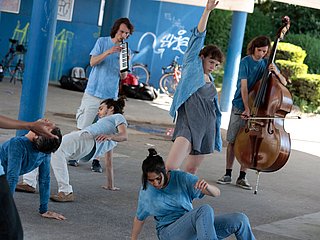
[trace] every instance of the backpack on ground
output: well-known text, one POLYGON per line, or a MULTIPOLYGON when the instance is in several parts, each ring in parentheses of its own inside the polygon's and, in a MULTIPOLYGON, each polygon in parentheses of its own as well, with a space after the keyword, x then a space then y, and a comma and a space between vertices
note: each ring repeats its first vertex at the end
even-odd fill
POLYGON ((85 88, 86 88, 88 79, 86 78, 85 71, 82 67, 74 67, 71 71, 71 72, 70 76, 67 76, 63 75, 59 81, 61 85, 62 88, 70 90, 84 92, 85 88))

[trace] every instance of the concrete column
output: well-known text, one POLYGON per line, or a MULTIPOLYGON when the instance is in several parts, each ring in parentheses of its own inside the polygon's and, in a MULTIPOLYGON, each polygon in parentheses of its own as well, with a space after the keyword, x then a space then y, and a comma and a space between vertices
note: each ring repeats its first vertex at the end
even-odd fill
MULTIPOLYGON (((33 0, 32 17, 31 15, 30 28, 28 39, 29 39, 25 62, 25 68, 20 104, 19 119, 26 121, 33 121, 44 117, 49 78, 50 68, 52 56, 57 17, 58 1, 54 0, 33 0)), ((17 135, 22 135, 26 133, 26 131, 17 131, 17 135)))
POLYGON ((110 32, 115 20, 122 17, 129 17, 130 8, 131 0, 106 0, 105 3, 103 19, 101 30, 101 37, 110 36, 110 32))
POLYGON ((227 112, 231 110, 232 104, 231 102, 234 96, 234 93, 236 89, 239 68, 239 64, 241 59, 241 54, 246 23, 247 16, 247 12, 238 12, 233 12, 231 34, 228 47, 224 75, 221 95, 220 100, 221 112, 227 112))

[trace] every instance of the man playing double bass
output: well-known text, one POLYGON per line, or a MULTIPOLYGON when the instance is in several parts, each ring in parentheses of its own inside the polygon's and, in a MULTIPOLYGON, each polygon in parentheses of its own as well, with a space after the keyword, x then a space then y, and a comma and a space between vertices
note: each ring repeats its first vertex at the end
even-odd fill
MULTIPOLYGON (((237 88, 232 103, 232 107, 229 124, 227 132, 227 139, 228 143, 226 157, 226 174, 220 178, 216 183, 223 184, 230 184, 232 180, 231 176, 233 164, 235 159, 234 144, 238 133, 241 128, 245 126, 246 120, 250 115, 249 101, 249 92, 259 79, 260 80, 268 64, 267 58, 270 52, 271 42, 269 38, 265 36, 259 36, 250 41, 247 47, 247 56, 241 60, 240 65, 237 84, 237 88)), ((244 189, 251 190, 251 186, 246 178, 246 168, 241 165, 239 177, 236 182, 236 185, 244 189)), ((287 84, 286 78, 282 75, 273 62, 268 67, 269 71, 276 76, 283 85, 287 84)))

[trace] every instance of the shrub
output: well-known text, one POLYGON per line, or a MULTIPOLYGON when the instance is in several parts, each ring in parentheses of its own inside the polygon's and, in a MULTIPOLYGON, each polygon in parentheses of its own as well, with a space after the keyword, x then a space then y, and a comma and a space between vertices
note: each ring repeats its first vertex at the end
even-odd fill
POLYGON ((288 87, 291 92, 292 93, 294 102, 300 107, 300 109, 306 112, 310 112, 319 113, 320 111, 320 75, 312 74, 303 74, 292 78, 292 84, 288 86, 288 87))
POLYGON ((320 60, 319 56, 320 50, 320 39, 309 35, 297 34, 289 34, 286 39, 286 41, 299 46, 306 50, 307 54, 307 56, 305 60, 305 64, 307 64, 309 68, 309 72, 315 74, 320 74, 320 60))
POLYGON ((291 79, 293 77, 304 74, 307 74, 308 68, 308 67, 306 64, 293 62, 286 60, 275 60, 276 64, 281 71, 282 74, 286 77, 291 79))
POLYGON ((303 63, 307 55, 305 50, 304 50, 300 47, 290 43, 279 42, 277 48, 276 59, 286 60, 297 63, 303 63))

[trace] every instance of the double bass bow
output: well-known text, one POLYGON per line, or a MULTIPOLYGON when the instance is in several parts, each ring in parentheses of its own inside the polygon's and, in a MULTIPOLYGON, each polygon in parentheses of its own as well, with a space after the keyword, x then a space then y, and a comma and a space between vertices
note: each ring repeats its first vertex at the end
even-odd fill
POLYGON ((236 158, 242 166, 256 170, 259 172, 273 172, 278 170, 285 165, 289 157, 291 149, 291 142, 289 133, 285 132, 284 127, 284 119, 286 115, 291 112, 293 102, 290 92, 268 68, 269 65, 274 62, 278 42, 283 39, 290 26, 290 18, 286 16, 282 18, 282 25, 279 29, 268 60, 267 67, 264 72, 261 80, 259 80, 249 92, 249 96, 250 117, 248 118, 246 126, 240 129, 236 138, 234 149, 236 158))

